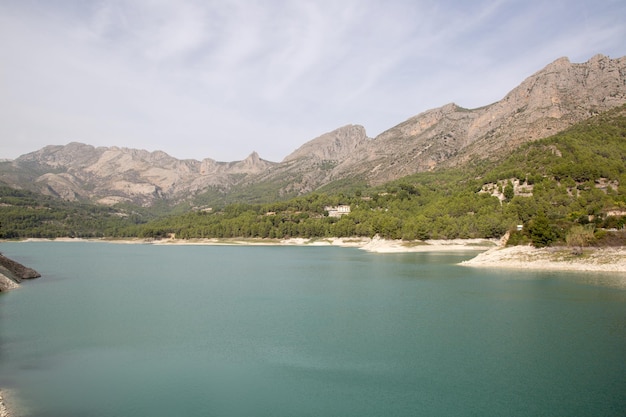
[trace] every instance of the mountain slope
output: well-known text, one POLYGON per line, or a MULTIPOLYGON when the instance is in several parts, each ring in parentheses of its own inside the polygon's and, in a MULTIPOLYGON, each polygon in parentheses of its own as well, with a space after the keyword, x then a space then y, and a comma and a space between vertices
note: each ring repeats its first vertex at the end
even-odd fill
MULTIPOLYGON (((511 241, 541 244, 566 238, 571 230, 593 232, 592 228, 623 229, 626 219, 626 105, 622 105, 544 139, 527 143, 474 167, 453 168, 414 174, 378 187, 362 187, 357 192, 333 193, 316 192, 281 201, 267 199, 265 204, 242 204, 243 196, 236 194, 238 203, 209 210, 181 210, 178 215, 154 216, 155 208, 111 207, 66 201, 29 192, 0 186, 0 238, 73 236, 78 237, 106 236, 111 237, 133 236, 145 238, 163 238, 173 234, 180 238, 217 237, 254 237, 273 238, 294 237, 343 237, 379 235, 388 238, 420 239, 441 238, 499 237, 523 224, 523 232, 512 232, 511 241), (350 212, 338 218, 331 216, 328 206, 350 206, 350 212)), ((624 245, 626 233, 597 230, 589 244, 624 245)))
POLYGON ((0 162, 0 181, 10 186, 28 189, 70 200, 87 199, 105 204, 124 202, 147 205, 163 200, 176 203, 197 195, 201 203, 209 205, 218 198, 236 196, 252 201, 302 194, 335 184, 360 183, 376 185, 419 172, 431 171, 443 167, 457 167, 495 157, 524 143, 549 136, 591 116, 626 103, 626 57, 615 59, 597 55, 584 63, 572 63, 566 58, 560 58, 529 77, 498 102, 476 109, 465 109, 453 104, 426 111, 403 122, 372 139, 368 138, 363 126, 347 125, 307 142, 279 163, 264 161, 255 152, 243 161, 230 162, 179 160, 159 151, 153 152, 123 148, 101 148, 75 143, 64 146, 50 146, 8 162, 0 162))
POLYGON ((174 234, 180 238, 282 238, 289 237, 312 238, 374 236, 395 239, 499 238, 509 231, 513 242, 544 246, 553 242, 566 243, 568 235, 585 232, 585 244, 618 246, 626 244, 626 199, 626 104, 586 120, 550 137, 528 143, 507 152, 480 166, 443 169, 436 172, 421 172, 378 187, 363 188, 358 192, 337 194, 313 193, 284 201, 265 204, 233 204, 212 212, 191 212, 156 220, 146 225, 144 236, 156 237, 174 234), (340 204, 351 208, 338 218, 329 214, 328 207, 340 204))
POLYGON ((613 59, 597 54, 586 63, 573 64, 566 58, 561 58, 529 77, 501 100, 488 106, 470 110, 451 104, 424 112, 384 132, 372 140, 362 142, 346 157, 330 155, 326 159, 336 160, 337 164, 325 178, 333 178, 360 175, 372 184, 380 184, 400 177, 441 167, 459 166, 470 161, 481 160, 528 142, 549 136, 589 117, 617 106, 626 103, 626 57, 613 59))
POLYGON ((24 155, 13 161, 0 164, 2 175, 0 179, 7 184, 70 200, 88 199, 107 205, 123 202, 145 205, 150 205, 161 198, 176 201, 184 199, 211 186, 227 188, 240 181, 242 177, 264 171, 275 163, 261 159, 255 151, 246 160, 226 163, 207 159, 202 161, 190 160, 178 160, 161 151, 151 152, 133 149, 112 147, 95 147, 79 143, 71 143, 65 146, 49 146, 35 152, 24 155))

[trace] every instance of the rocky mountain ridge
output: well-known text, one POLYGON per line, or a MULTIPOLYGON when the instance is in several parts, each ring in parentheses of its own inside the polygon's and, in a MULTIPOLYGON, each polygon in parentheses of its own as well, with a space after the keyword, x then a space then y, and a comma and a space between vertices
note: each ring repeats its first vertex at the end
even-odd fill
POLYGON ((219 162, 209 158, 200 161, 194 160, 179 160, 161 151, 150 152, 143 150, 113 147, 97 147, 76 142, 63 146, 48 146, 38 151, 24 155, 10 162, 10 166, 17 169, 5 169, 0 179, 10 185, 33 189, 20 184, 31 180, 36 191, 68 200, 90 199, 102 204, 113 204, 124 202, 146 205, 150 205, 157 199, 181 200, 200 191, 212 186, 227 188, 239 182, 242 176, 260 173, 276 163, 263 160, 255 151, 243 161, 227 162, 219 162))
POLYGON ((243 161, 219 162, 211 159, 197 160, 178 160, 161 151, 152 152, 125 148, 98 148, 78 143, 61 146, 49 146, 10 161, 0 163, 0 181, 14 187, 31 189, 70 200, 89 199, 104 204, 123 202, 149 205, 160 199, 177 202, 213 188, 225 193, 237 186, 268 183, 279 184, 282 194, 302 194, 339 180, 356 179, 372 184, 379 184, 411 174, 483 160, 509 151, 526 142, 549 136, 591 116, 626 103, 626 57, 613 59, 597 54, 585 63, 572 63, 566 58, 560 58, 529 77, 498 102, 476 109, 465 109, 453 103, 421 113, 393 127, 374 138, 369 138, 362 126, 348 125, 322 135, 304 144, 279 163, 264 161, 255 151, 243 161))
POLYGON ((349 159, 340 161, 333 174, 340 176, 359 174, 365 176, 368 182, 378 184, 404 176, 441 167, 457 166, 472 160, 482 160, 514 148, 526 142, 546 137, 594 115, 626 103, 626 57, 613 59, 598 54, 585 63, 573 64, 566 58, 561 58, 529 77, 498 102, 476 109, 465 109, 453 103, 421 113, 384 132, 350 155, 349 159))

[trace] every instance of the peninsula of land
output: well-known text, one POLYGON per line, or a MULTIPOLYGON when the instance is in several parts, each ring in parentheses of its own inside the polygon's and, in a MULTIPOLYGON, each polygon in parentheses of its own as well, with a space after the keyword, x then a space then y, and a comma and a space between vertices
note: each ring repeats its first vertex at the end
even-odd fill
POLYGON ((0 292, 10 290, 18 287, 22 280, 37 278, 41 276, 38 272, 0 254, 0 292))
POLYGON ((586 247, 581 254, 573 254, 571 248, 565 247, 558 247, 536 248, 529 246, 495 247, 479 254, 475 257, 461 263, 461 265, 475 267, 490 267, 523 269, 602 272, 616 272, 623 273, 626 278, 626 247, 622 246, 614 247, 586 247))

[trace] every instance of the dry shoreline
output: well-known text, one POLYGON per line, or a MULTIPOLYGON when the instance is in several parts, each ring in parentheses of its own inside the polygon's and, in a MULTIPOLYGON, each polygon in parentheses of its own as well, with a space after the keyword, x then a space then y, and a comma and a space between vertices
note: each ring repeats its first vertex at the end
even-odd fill
POLYGON ((4 402, 2 395, 2 391, 0 389, 0 417, 11 417, 12 415, 7 408, 4 402))
POLYGON ((22 242, 38 242, 45 241, 68 242, 100 242, 124 244, 178 245, 216 245, 251 246, 333 246, 358 248, 369 252, 380 253, 425 252, 454 251, 484 251, 497 246, 499 241, 494 239, 457 239, 416 241, 388 240, 377 237, 371 238, 362 237, 344 238, 300 238, 278 239, 246 238, 230 238, 166 239, 92 239, 70 238, 43 239, 33 238, 22 240, 22 242))
POLYGON ((573 255, 571 249, 564 247, 534 248, 530 246, 513 246, 511 247, 496 247, 481 253, 469 260, 461 263, 461 265, 473 267, 493 267, 517 269, 551 270, 570 271, 605 272, 614 272, 623 273, 626 278, 626 247, 585 248, 582 255, 573 255))
MULTIPOLYGON (((573 271, 608 272, 626 273, 626 247, 585 248, 583 255, 579 256, 572 255, 570 249, 554 247, 537 249, 530 246, 503 247, 503 241, 495 239, 465 239, 409 241, 383 239, 376 236, 372 238, 357 237, 349 238, 320 238, 262 239, 258 238, 206 239, 92 239, 60 238, 53 240, 64 242, 101 242, 125 244, 180 245, 226 245, 249 246, 325 246, 352 247, 374 253, 441 252, 450 252, 473 251, 480 252, 473 258, 460 264, 464 266, 473 267, 548 270, 573 271)), ((23 241, 51 241, 48 239, 27 239, 23 241)))

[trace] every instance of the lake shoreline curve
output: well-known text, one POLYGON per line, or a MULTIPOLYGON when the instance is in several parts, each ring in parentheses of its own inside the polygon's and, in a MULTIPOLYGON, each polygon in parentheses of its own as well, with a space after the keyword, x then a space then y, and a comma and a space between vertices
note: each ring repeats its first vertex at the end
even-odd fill
MULTIPOLYGON (((305 246, 318 247, 329 246, 358 248, 372 253, 453 252, 471 252, 477 256, 457 264, 464 267, 523 269, 611 273, 619 273, 617 288, 626 289, 626 247, 590 247, 584 248, 582 255, 573 255, 571 248, 561 247, 535 248, 531 246, 505 246, 505 239, 467 239, 408 241, 383 239, 379 237, 369 238, 353 237, 355 238, 323 238, 313 239, 299 238, 281 239, 164 239, 159 240, 145 239, 91 239, 69 238, 47 239, 25 239, 18 242, 95 242, 125 244, 146 244, 163 246, 172 245, 220 245, 243 246, 305 246)), ((0 288, 4 277, 12 288, 17 288, 20 279, 10 274, 5 262, 0 262, 0 288)), ((17 268, 18 273, 26 273, 31 279, 40 276, 37 272, 1 255, 0 259, 9 259, 8 265, 17 268)), ((0 417, 14 417, 6 403, 6 397, 0 388, 0 417)))
POLYGON ((221 245, 246 246, 329 246, 358 248, 372 253, 450 252, 480 252, 474 257, 458 265, 473 267, 548 270, 626 273, 626 246, 608 247, 586 247, 581 255, 573 255, 571 248, 559 247, 535 248, 531 246, 505 246, 506 238, 498 239, 445 239, 417 241, 391 240, 376 236, 372 238, 364 237, 338 238, 299 238, 277 239, 248 238, 148 239, 92 239, 70 238, 44 239, 26 239, 21 241, 101 242, 125 244, 178 245, 221 245))
POLYGON ((433 252, 460 251, 485 251, 498 245, 500 241, 499 239, 485 239, 481 238, 469 239, 445 239, 417 241, 396 240, 384 239, 376 236, 372 238, 364 237, 338 238, 293 238, 279 239, 257 238, 206 238, 178 239, 174 238, 154 239, 132 238, 128 239, 92 238, 87 239, 79 238, 60 238, 52 239, 30 238, 16 241, 21 242, 95 242, 123 244, 145 244, 166 246, 187 245, 228 246, 308 246, 313 247, 326 246, 347 247, 356 248, 375 253, 433 252))

